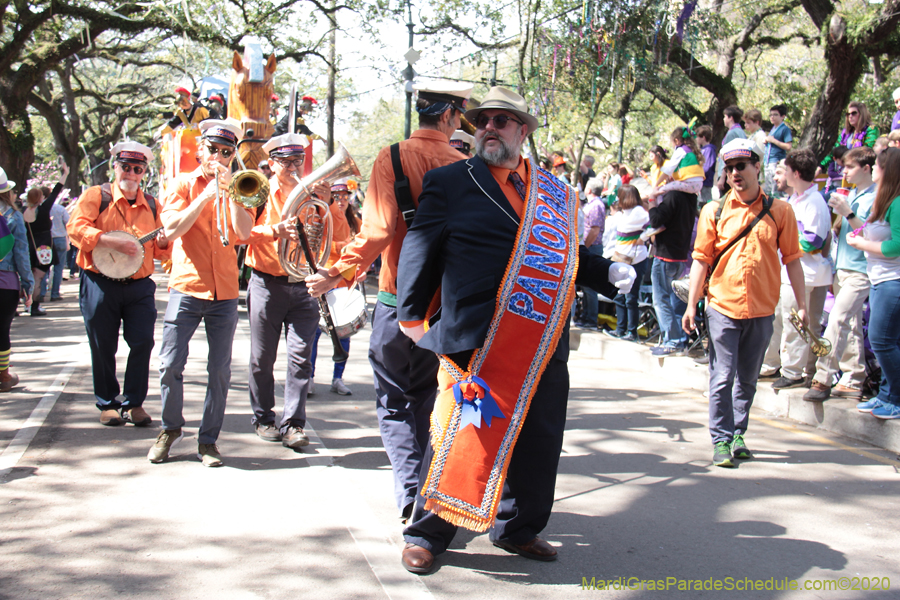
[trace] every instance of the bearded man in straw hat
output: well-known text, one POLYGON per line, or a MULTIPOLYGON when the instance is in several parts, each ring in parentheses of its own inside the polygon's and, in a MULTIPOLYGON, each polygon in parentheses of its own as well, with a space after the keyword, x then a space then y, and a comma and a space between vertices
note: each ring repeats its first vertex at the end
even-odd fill
POLYGON ((399 262, 397 299, 401 328, 418 346, 439 355, 439 393, 432 416, 430 443, 426 453, 413 520, 403 533, 407 542, 401 561, 413 573, 429 573, 436 555, 445 552, 459 525, 475 531, 489 530, 493 545, 533 560, 554 561, 558 551, 539 536, 550 516, 565 419, 568 390, 568 321, 576 281, 610 296, 630 290, 634 280, 634 268, 587 253, 577 242, 577 192, 520 155, 525 138, 539 125, 521 96, 501 87, 493 87, 478 108, 466 112, 466 119, 476 125, 475 157, 433 170, 425 176, 418 211, 404 242, 399 262))

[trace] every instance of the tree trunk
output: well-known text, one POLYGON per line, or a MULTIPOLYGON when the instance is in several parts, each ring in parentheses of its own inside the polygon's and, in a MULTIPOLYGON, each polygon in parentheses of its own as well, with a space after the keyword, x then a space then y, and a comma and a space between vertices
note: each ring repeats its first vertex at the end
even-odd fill
POLYGON ((24 102, 17 102, 15 97, 4 88, 1 92, 4 98, 0 104, 0 165, 4 170, 8 179, 17 182, 13 193, 17 195, 26 192, 26 185, 32 163, 34 159, 34 140, 30 120, 24 102))
POLYGON ((841 130, 844 110, 850 101, 850 96, 866 66, 866 58, 862 51, 863 45, 854 45, 846 34, 846 24, 840 15, 833 14, 828 27, 825 57, 828 70, 820 95, 811 113, 808 124, 804 130, 796 147, 810 148, 820 161, 830 152, 841 130))

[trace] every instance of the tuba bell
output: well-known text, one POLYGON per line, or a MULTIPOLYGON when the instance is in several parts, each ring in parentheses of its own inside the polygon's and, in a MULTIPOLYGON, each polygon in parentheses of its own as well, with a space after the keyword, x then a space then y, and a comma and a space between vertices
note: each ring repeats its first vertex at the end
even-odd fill
MULTIPOLYGON (((331 158, 307 176, 299 180, 297 185, 286 200, 281 215, 281 221, 295 219, 298 227, 304 227, 318 265, 324 265, 330 253, 333 227, 328 202, 314 198, 309 188, 321 182, 332 182, 343 177, 359 176, 360 171, 342 143, 339 147, 331 158)), ((278 239, 278 256, 281 266, 288 275, 298 280, 306 277, 309 273, 300 244, 289 239, 278 239)))

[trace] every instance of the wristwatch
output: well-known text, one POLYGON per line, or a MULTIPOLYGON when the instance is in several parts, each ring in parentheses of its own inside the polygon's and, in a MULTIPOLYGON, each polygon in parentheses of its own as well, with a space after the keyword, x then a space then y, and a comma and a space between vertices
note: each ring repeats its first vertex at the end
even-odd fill
POLYGON ((855 218, 856 216, 854 212, 851 212, 845 217, 849 220, 855 218))

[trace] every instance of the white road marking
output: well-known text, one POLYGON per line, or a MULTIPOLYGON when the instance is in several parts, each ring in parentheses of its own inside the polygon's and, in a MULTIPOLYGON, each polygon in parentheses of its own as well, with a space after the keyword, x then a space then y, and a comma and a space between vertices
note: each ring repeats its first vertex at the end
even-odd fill
MULTIPOLYGON (((49 414, 68 382, 75 369, 81 365, 81 361, 73 361, 65 366, 24 423, 19 429, 14 438, 0 455, 0 482, 5 481, 24 454, 49 414)), ((87 349, 87 343, 79 345, 76 349, 76 354, 83 354, 87 349)))

